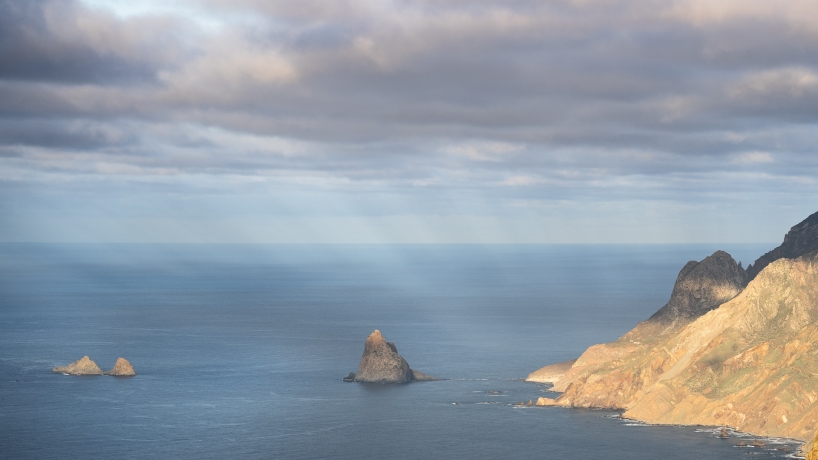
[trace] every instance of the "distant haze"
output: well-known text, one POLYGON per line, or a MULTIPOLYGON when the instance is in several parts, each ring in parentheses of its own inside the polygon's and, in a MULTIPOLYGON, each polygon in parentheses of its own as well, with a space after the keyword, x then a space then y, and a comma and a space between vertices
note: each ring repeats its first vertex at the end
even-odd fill
POLYGON ((552 1, 370 0, 212 0, 148 1, 0 0, 0 241, 496 243, 625 243, 780 242, 787 229, 818 209, 818 2, 750 0, 556 0, 552 1))

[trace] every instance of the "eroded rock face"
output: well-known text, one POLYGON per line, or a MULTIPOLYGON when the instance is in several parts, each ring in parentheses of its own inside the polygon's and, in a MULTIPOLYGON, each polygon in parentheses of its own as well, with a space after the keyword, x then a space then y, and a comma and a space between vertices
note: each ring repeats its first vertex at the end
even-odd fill
POLYGON ((774 261, 783 258, 793 259, 807 254, 814 251, 818 250, 818 211, 808 217, 803 221, 791 228, 789 232, 785 235, 783 243, 779 246, 771 251, 763 255, 752 264, 747 267, 747 272, 750 279, 754 278, 768 265, 774 261))
POLYGON ((87 356, 85 356, 80 359, 64 367, 60 367, 60 366, 53 368, 53 372, 74 375, 103 375, 102 369, 93 361, 87 356))
POLYGON ((109 371, 105 372, 106 375, 117 376, 135 376, 136 374, 131 364, 124 358, 119 357, 116 362, 114 368, 109 371))
MULTIPOLYGON (((358 372, 354 374, 353 381, 367 383, 405 383, 413 381, 421 381, 438 380, 433 377, 411 369, 408 364, 398 353, 395 344, 391 342, 386 342, 379 330, 374 330, 365 341, 364 352, 358 368, 358 372)), ((351 372, 348 378, 353 376, 351 372)))

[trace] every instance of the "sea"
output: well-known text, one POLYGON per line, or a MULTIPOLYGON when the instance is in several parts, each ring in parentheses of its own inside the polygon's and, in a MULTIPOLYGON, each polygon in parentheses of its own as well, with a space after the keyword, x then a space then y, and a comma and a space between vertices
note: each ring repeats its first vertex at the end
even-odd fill
POLYGON ((788 458, 800 443, 785 439, 763 439, 764 447, 746 447, 755 437, 740 433, 719 440, 717 427, 648 425, 624 419, 615 411, 517 406, 513 403, 554 395, 547 386, 523 381, 529 373, 545 365, 576 358, 590 345, 615 340, 667 302, 681 266, 723 248, 746 265, 774 245, 251 245, 170 244, 0 244, 0 458, 234 459, 701 459, 788 458), (378 328, 414 369, 445 380, 392 385, 344 383, 341 378, 357 369, 366 336, 378 328), (137 377, 71 376, 51 372, 86 355, 108 370, 120 356, 131 361, 137 377))

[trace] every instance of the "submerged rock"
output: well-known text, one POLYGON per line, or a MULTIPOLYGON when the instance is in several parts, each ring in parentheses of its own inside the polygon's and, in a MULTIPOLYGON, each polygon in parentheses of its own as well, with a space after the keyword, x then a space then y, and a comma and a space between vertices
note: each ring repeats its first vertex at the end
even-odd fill
POLYGON ((118 376, 135 376, 136 374, 131 364, 124 358, 119 357, 116 362, 114 368, 109 371, 105 372, 105 375, 118 376))
POLYGON ((386 342, 379 330, 374 330, 366 340, 363 354, 358 368, 358 372, 354 374, 353 381, 364 383, 406 383, 415 380, 438 380, 433 377, 411 370, 405 359, 400 356, 394 343, 386 342))
POLYGON ((62 367, 58 366, 53 368, 53 372, 74 375, 103 375, 102 369, 93 361, 87 356, 85 356, 67 366, 62 367))
POLYGON ((440 380, 436 378, 415 370, 411 370, 412 374, 412 380, 415 381, 431 381, 440 380))

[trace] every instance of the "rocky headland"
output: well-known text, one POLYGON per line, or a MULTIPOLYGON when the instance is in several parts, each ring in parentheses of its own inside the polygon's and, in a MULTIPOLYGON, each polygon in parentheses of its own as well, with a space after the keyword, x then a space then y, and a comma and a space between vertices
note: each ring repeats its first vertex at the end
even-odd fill
POLYGON ((386 341, 379 330, 375 330, 366 339, 363 353, 357 373, 352 373, 343 380, 365 383, 405 383, 413 381, 429 381, 438 379, 411 369, 405 359, 398 354, 397 349, 394 343, 386 341))
POLYGON ((134 376, 136 374, 131 364, 124 358, 118 358, 113 369, 109 371, 105 372, 92 360, 87 355, 65 367, 58 366, 53 368, 52 372, 73 375, 100 375, 123 376, 134 376))
POLYGON ((555 391, 565 391, 567 384, 589 369, 605 365, 616 366, 617 361, 642 349, 647 348, 691 323, 695 319, 738 295, 747 283, 747 275, 740 265, 725 251, 717 251, 700 262, 690 261, 684 266, 678 275, 669 301, 648 319, 640 323, 616 342, 592 346, 576 360, 546 366, 530 374, 525 380, 540 383, 552 383, 555 391))
POLYGON ((741 431, 767 436, 783 436, 803 440, 813 440, 818 422, 818 262, 818 251, 808 252, 793 259, 780 254, 792 255, 818 245, 818 212, 792 229, 781 246, 770 253, 775 260, 765 263, 764 255, 752 268, 763 266, 759 271, 745 271, 728 255, 720 251, 699 263, 688 263, 680 273, 669 302, 650 318, 615 342, 592 346, 568 369, 560 373, 553 365, 533 372, 527 380, 553 383, 553 390, 563 393, 556 399, 540 398, 536 404, 624 410, 623 417, 654 423, 729 426, 741 431))
POLYGON ((577 360, 577 359, 546 366, 531 373, 526 379, 526 381, 533 382, 555 384, 563 377, 565 373, 569 371, 577 360))

